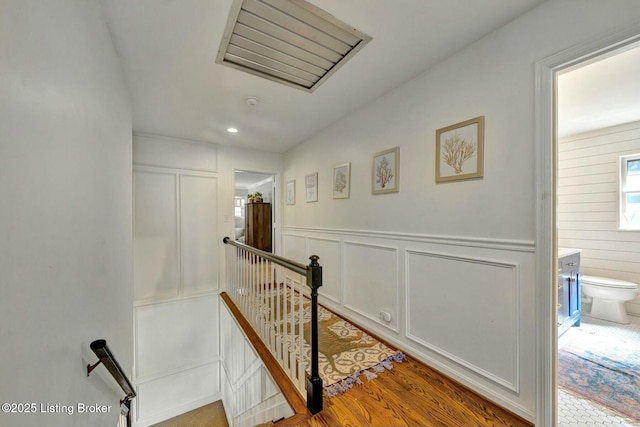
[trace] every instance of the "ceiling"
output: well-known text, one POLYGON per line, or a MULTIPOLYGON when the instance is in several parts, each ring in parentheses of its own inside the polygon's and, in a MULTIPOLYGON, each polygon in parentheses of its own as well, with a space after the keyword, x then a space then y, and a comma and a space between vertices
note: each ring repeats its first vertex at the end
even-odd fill
POLYGON ((235 175, 234 181, 235 185, 235 188, 246 189, 259 183, 273 176, 272 174, 256 173, 258 172, 240 171, 236 170, 234 175, 235 175))
POLYGON ((543 0, 311 0, 313 4, 371 37, 371 41, 312 93, 279 84, 215 62, 233 0, 102 0, 107 22, 122 66, 132 102, 134 132, 154 134, 276 152, 283 152, 305 140, 337 120, 373 101, 392 89, 422 73, 430 67, 545 1, 543 0), (247 105, 247 97, 259 99, 257 105, 247 105), (225 130, 230 127, 238 128, 238 132, 232 135, 225 130))
POLYGON ((636 47, 616 54, 610 55, 566 73, 558 76, 558 137, 565 137, 576 134, 640 120, 640 85, 637 80, 640 75, 640 48, 636 47))

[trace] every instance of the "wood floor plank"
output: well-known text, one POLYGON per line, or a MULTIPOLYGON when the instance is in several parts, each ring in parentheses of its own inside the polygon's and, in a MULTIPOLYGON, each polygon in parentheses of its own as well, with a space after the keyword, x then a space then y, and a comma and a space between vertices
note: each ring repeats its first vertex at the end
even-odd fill
POLYGON ((346 426, 363 427, 367 426, 394 427, 531 427, 531 423, 480 396, 459 383, 414 359, 409 358, 405 362, 395 364, 392 370, 381 373, 371 381, 363 380, 363 384, 355 386, 344 394, 324 399, 324 410, 304 421, 298 419, 295 424, 289 424, 286 419, 274 425, 277 427, 297 426, 306 427, 331 427, 346 426))

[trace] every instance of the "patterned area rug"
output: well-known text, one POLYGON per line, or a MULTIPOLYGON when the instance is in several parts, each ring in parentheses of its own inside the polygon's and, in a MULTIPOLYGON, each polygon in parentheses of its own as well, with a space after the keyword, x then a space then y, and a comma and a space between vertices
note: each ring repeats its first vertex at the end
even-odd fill
MULTIPOLYGON (((375 378, 379 372, 392 369, 394 362, 401 362, 405 360, 405 356, 400 352, 393 350, 350 323, 319 305, 318 310, 319 354, 319 370, 327 396, 331 397, 349 389, 355 384, 361 383, 361 375, 368 380, 375 378)), ((261 304, 261 308, 266 318, 279 318, 279 330, 287 343, 287 347, 291 349, 290 334, 282 332, 289 331, 293 324, 295 334, 298 328, 296 321, 291 322, 290 306, 292 292, 288 291, 285 295, 280 295, 278 299, 274 294, 266 298, 266 304, 261 304)), ((304 296, 302 303, 304 309, 303 318, 303 362, 304 366, 310 367, 311 317, 310 301, 304 296)), ((299 354, 299 340, 293 343, 294 354, 299 354)), ((294 293, 297 305, 300 301, 299 294, 294 293)))
POLYGON ((563 388, 610 408, 635 420, 640 421, 640 350, 637 346, 594 333, 580 330, 580 334, 561 349, 558 356, 558 385, 563 388))

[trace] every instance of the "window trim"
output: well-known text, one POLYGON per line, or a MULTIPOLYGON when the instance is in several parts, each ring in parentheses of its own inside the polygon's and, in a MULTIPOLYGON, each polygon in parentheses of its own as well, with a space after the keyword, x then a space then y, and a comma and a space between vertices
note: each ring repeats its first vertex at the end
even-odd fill
MULTIPOLYGON (((618 210, 618 229, 626 231, 640 231, 640 223, 636 225, 630 224, 626 216, 626 208, 627 194, 632 193, 640 193, 640 184, 637 188, 629 189, 627 187, 627 171, 628 169, 627 164, 631 161, 640 161, 640 153, 635 154, 620 156, 619 161, 619 182, 618 195, 619 199, 618 210)), ((640 211, 636 213, 640 218, 640 211)))

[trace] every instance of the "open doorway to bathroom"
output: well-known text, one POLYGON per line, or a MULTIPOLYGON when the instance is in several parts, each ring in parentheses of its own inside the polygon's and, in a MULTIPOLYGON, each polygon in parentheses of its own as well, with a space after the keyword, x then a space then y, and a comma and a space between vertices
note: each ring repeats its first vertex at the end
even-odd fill
POLYGON ((268 252, 275 252, 276 248, 276 196, 276 174, 241 170, 234 170, 234 181, 235 193, 234 197, 235 239, 241 242, 268 252))
POLYGON ((635 44, 579 64, 557 74, 556 195, 556 215, 558 258, 557 320, 558 328, 557 378, 558 426, 640 426, 640 301, 635 284, 640 283, 640 95, 640 48, 635 44))

